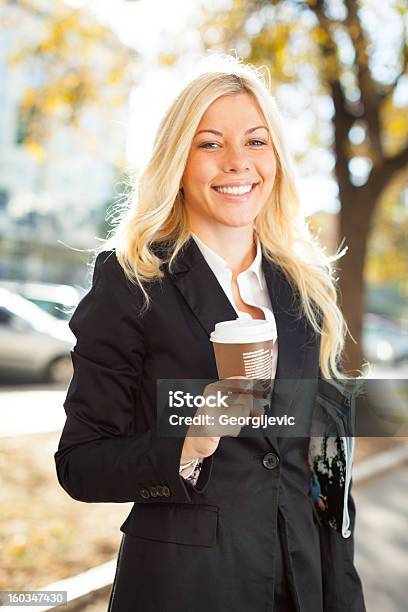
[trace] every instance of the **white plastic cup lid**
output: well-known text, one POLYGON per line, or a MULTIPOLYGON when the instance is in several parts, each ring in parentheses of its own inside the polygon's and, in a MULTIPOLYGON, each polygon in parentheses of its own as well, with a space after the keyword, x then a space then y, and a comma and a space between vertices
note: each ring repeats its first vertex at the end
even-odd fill
POLYGON ((274 321, 260 320, 249 318, 239 317, 234 320, 220 322, 215 325, 215 329, 210 336, 210 340, 215 343, 230 344, 238 344, 276 340, 277 336, 276 326, 274 321))

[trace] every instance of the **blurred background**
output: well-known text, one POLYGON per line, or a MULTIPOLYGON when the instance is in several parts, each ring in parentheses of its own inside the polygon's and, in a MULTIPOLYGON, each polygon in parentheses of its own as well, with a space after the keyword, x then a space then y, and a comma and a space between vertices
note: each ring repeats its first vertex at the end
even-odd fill
MULTIPOLYGON (((105 238, 114 218, 114 205, 125 201, 132 179, 150 152, 157 122, 180 82, 204 55, 222 51, 269 70, 272 89, 284 119, 290 146, 296 160, 302 206, 311 228, 330 255, 346 244, 349 251, 337 262, 342 308, 355 341, 348 340, 344 366, 349 370, 363 369, 365 375, 399 384, 408 378, 408 11, 406 0, 37 0, 0 0, 0 480, 0 590, 27 590, 63 584, 75 610, 105 611, 121 535, 119 528, 130 509, 130 504, 82 504, 68 498, 56 481, 53 458, 65 417, 62 403, 72 371, 70 353, 75 341, 68 327, 69 316, 91 283, 91 251, 105 238)), ((408 550, 406 520, 408 505, 406 437, 357 439, 354 485, 357 508, 356 564, 362 576, 369 611, 406 611, 405 585, 408 550)), ((399 410, 408 416, 407 395, 399 396, 399 410)))

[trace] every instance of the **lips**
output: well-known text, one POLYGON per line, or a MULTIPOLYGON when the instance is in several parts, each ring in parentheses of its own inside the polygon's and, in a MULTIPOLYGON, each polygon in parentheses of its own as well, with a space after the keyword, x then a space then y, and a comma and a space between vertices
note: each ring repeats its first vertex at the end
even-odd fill
POLYGON ((260 181, 256 182, 246 181, 248 182, 242 182, 238 183, 217 185, 212 186, 212 188, 216 190, 218 188, 232 188, 241 187, 249 185, 251 185, 253 189, 253 187, 259 184, 259 182, 260 181))
MULTIPOLYGON (((250 196, 251 198, 254 191, 258 184, 259 183, 241 183, 241 187, 243 186, 248 187, 248 185, 252 185, 249 191, 245 191, 242 193, 230 193, 225 191, 221 191, 217 186, 211 187, 218 195, 218 196, 231 201, 246 201, 250 196)), ((223 184, 220 188, 227 188, 223 184)), ((234 187, 236 188, 239 186, 235 185, 234 187)))
MULTIPOLYGON (((231 193, 220 191, 217 188, 213 187, 212 188, 220 199, 226 202, 235 203, 242 203, 251 200, 254 193, 259 183, 253 183, 251 189, 243 193, 231 193)), ((247 185, 251 183, 246 183, 247 185)))

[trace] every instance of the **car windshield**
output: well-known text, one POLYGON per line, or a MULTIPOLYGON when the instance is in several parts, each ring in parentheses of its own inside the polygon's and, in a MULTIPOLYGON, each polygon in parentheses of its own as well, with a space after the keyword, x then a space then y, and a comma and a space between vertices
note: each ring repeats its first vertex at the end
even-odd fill
POLYGON ((26 321, 39 331, 48 331, 57 324, 57 319, 50 315, 34 304, 18 295, 4 289, 0 289, 0 305, 6 308, 15 315, 26 321))

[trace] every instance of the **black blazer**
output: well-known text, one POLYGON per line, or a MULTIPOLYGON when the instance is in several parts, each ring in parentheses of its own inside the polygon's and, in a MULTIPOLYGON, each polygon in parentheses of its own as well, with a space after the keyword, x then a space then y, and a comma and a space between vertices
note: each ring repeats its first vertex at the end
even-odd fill
MULTIPOLYGON (((78 341, 72 353, 74 372, 64 405, 67 418, 55 458, 59 482, 72 498, 86 502, 136 502, 121 529, 123 534, 110 604, 110 612, 272 612, 277 542, 277 514, 283 518, 288 574, 298 612, 362 612, 364 608, 360 581, 353 564, 353 538, 343 539, 339 533, 318 523, 310 496, 310 474, 307 462, 308 438, 279 440, 268 432, 258 437, 223 437, 215 453, 204 460, 196 486, 178 476, 183 437, 163 437, 157 430, 157 379, 217 379, 217 370, 209 335, 218 321, 237 318, 235 311, 192 238, 179 255, 172 274, 165 265, 165 278, 150 285, 151 308, 143 315, 141 290, 127 280, 113 250, 102 252, 97 257, 91 289, 79 303, 69 324, 78 341)), ((276 379, 294 380, 284 395, 287 410, 305 407, 305 399, 298 389, 297 379, 318 377, 319 339, 304 319, 297 316, 296 295, 280 269, 263 257, 263 268, 277 325, 279 350, 276 379)), ((352 526, 355 508, 351 499, 352 526)))

